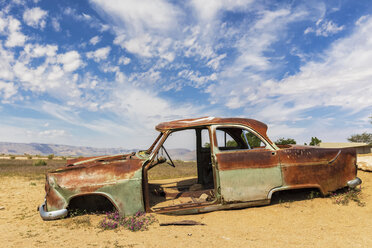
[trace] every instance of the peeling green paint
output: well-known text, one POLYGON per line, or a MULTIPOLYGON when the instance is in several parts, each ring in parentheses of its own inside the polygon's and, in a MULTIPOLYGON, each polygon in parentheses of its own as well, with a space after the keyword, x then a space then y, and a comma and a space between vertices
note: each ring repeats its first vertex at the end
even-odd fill
POLYGON ((142 188, 142 168, 137 170, 132 178, 119 181, 116 184, 112 185, 105 186, 97 190, 96 192, 100 192, 104 193, 111 198, 111 199, 115 204, 118 208, 119 213, 122 215, 132 215, 139 211, 144 211, 143 197, 142 188))
POLYGON ((239 169, 235 170, 219 171, 220 183, 221 191, 221 195, 225 203, 232 202, 242 202, 260 200, 267 199, 268 194, 270 190, 274 188, 282 185, 282 177, 281 170, 279 166, 275 167, 269 168, 261 168, 239 169))

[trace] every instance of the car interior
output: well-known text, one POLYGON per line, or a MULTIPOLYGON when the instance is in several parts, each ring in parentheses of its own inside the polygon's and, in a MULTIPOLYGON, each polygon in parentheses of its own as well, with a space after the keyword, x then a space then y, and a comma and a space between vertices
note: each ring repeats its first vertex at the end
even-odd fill
POLYGON ((181 208, 190 206, 211 204, 215 201, 214 184, 214 179, 211 160, 211 155, 209 133, 208 129, 204 128, 193 128, 172 132, 166 139, 159 149, 153 162, 147 171, 150 208, 154 211, 176 208, 181 208))
MULTIPOLYGON (((204 126, 199 128, 192 128, 174 131, 168 135, 163 144, 157 144, 160 146, 152 163, 149 167, 147 174, 150 208, 154 211, 200 205, 211 204, 215 202, 215 192, 214 173, 212 167, 210 141, 209 129, 204 126)), ((245 129, 236 127, 217 127, 216 132, 218 147, 221 152, 235 150, 264 148, 266 146, 264 142, 254 134, 245 129)))

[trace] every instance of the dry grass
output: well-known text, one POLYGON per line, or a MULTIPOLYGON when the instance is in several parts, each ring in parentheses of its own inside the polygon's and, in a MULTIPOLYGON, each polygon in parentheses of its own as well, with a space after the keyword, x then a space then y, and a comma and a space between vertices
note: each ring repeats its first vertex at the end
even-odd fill
POLYGON ((197 166, 196 161, 190 161, 185 162, 185 161, 176 160, 174 161, 175 167, 173 167, 167 163, 164 163, 157 165, 151 169, 148 173, 149 178, 150 180, 157 179, 168 179, 175 178, 192 177, 197 176, 197 166))
MULTIPOLYGON (((67 161, 61 160, 45 160, 48 164, 45 166, 33 166, 33 160, 20 160, 0 159, 0 177, 5 176, 23 176, 28 177, 34 179, 43 179, 46 172, 54 170, 65 165, 67 161)), ((166 163, 160 164, 151 169, 149 173, 149 179, 164 179, 197 176, 197 167, 195 161, 187 162, 176 160, 174 162, 175 168, 166 163)))
POLYGON ((46 172, 54 170, 65 165, 67 161, 59 160, 48 160, 46 166, 33 166, 33 160, 18 160, 0 159, 0 177, 7 176, 22 176, 29 177, 34 179, 43 178, 46 172))

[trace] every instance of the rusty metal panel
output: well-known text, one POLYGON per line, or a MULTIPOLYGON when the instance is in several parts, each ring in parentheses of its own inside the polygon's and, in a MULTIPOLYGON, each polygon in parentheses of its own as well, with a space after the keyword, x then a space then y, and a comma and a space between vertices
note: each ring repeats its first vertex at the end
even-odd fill
POLYGON ((267 149, 261 149, 251 150, 245 149, 247 150, 239 150, 224 152, 220 152, 216 154, 218 163, 218 168, 221 170, 233 170, 238 169, 259 168, 266 168, 277 167, 279 163, 279 159, 275 152, 267 149))
POLYGON ((280 150, 278 152, 282 168, 284 184, 290 187, 296 187, 300 186, 305 187, 308 185, 318 185, 323 194, 326 194, 330 192, 346 186, 348 181, 354 179, 356 176, 355 155, 355 150, 350 148, 344 149, 331 149, 323 148, 301 147, 292 146, 292 148, 280 150))
POLYGON ((240 124, 251 128, 257 132, 263 137, 271 144, 274 143, 268 138, 267 133, 267 125, 259 121, 253 119, 241 118, 228 118, 206 117, 201 117, 203 118, 187 119, 180 120, 174 121, 161 123, 156 126, 156 130, 163 132, 173 129, 178 129, 195 127, 212 125, 217 124, 225 125, 234 124, 240 124))
POLYGON ((81 195, 94 194, 101 194, 108 198, 118 209, 121 214, 132 214, 138 211, 143 211, 142 186, 142 160, 130 154, 131 155, 110 156, 93 158, 87 158, 83 160, 76 161, 70 166, 63 167, 47 174, 46 191, 47 207, 47 211, 51 211, 67 207, 69 201, 73 198, 81 195))

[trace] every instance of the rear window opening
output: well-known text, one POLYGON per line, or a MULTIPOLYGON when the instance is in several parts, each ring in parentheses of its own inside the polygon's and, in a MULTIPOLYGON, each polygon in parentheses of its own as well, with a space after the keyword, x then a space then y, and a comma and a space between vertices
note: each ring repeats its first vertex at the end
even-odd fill
POLYGON ((219 150, 223 151, 226 150, 246 150, 262 148, 266 148, 267 144, 264 142, 256 135, 252 132, 246 129, 237 127, 218 127, 216 130, 217 141, 219 150))

